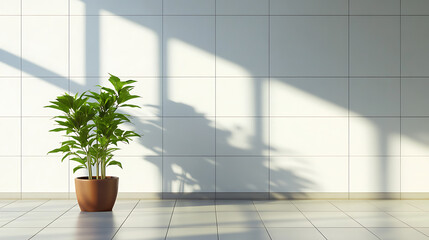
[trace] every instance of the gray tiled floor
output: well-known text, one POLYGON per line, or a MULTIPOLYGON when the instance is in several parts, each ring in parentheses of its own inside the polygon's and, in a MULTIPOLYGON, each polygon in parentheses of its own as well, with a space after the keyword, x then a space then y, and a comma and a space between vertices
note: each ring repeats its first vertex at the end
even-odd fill
POLYGON ((14 240, 27 239, 103 240, 107 239, 124 240, 156 240, 160 239, 177 240, 231 240, 278 240, 289 239, 310 240, 327 239, 331 240, 344 239, 383 239, 402 240, 429 239, 429 200, 351 201, 343 200, 323 201, 319 200, 285 201, 192 200, 118 200, 113 212, 102 212, 96 213, 80 212, 75 200, 52 200, 48 201, 32 200, 0 200, 0 239, 14 240))

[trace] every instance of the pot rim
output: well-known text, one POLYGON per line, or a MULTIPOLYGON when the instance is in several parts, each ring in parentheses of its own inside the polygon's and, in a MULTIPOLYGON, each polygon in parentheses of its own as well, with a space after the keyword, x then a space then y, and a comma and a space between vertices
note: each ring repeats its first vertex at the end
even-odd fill
POLYGON ((106 178, 104 179, 98 179, 92 178, 94 179, 88 179, 88 176, 82 176, 80 177, 76 177, 75 180, 84 181, 106 181, 119 179, 119 177, 113 176, 106 176, 106 178))

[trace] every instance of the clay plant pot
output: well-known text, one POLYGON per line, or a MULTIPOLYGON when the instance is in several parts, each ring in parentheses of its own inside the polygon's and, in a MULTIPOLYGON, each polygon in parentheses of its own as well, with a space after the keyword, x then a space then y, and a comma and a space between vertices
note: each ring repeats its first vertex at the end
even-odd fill
POLYGON ((104 179, 88 179, 88 177, 79 177, 75 178, 75 184, 77 200, 81 211, 90 212, 111 211, 115 203, 117 195, 119 178, 117 177, 109 176, 104 179))

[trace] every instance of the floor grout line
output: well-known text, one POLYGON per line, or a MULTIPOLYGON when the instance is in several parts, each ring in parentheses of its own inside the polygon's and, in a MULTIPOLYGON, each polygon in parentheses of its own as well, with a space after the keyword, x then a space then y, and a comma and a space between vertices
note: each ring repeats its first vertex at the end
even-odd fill
POLYGON ((113 235, 111 239, 114 239, 117 234, 121 229, 123 225, 127 220, 131 214, 132 214, 134 210, 140 202, 142 200, 138 200, 134 206, 124 220, 113 235))
POLYGON ((176 199, 173 207, 169 223, 167 227, 167 230, 165 234, 165 238, 164 239, 166 240, 167 238, 170 227, 174 212, 175 212, 175 210, 178 199, 176 199))
POLYGON ((272 240, 271 234, 270 234, 268 229, 265 224, 265 223, 262 218, 260 214, 258 209, 257 209, 255 204, 253 200, 250 202, 252 202, 254 209, 255 207, 256 213, 257 213, 259 217, 261 222, 262 222, 263 225, 265 230, 266 230, 267 234, 271 240, 272 240))

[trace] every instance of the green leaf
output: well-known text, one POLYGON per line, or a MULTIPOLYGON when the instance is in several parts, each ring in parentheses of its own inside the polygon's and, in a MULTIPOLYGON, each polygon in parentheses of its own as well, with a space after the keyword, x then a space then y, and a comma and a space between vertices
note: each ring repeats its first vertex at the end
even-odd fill
POLYGON ((107 166, 111 166, 114 165, 118 166, 122 169, 123 168, 121 163, 117 161, 110 161, 107 165, 107 166))
POLYGON ((73 173, 75 173, 77 170, 82 169, 87 167, 83 165, 82 165, 80 165, 78 166, 73 169, 73 173))

